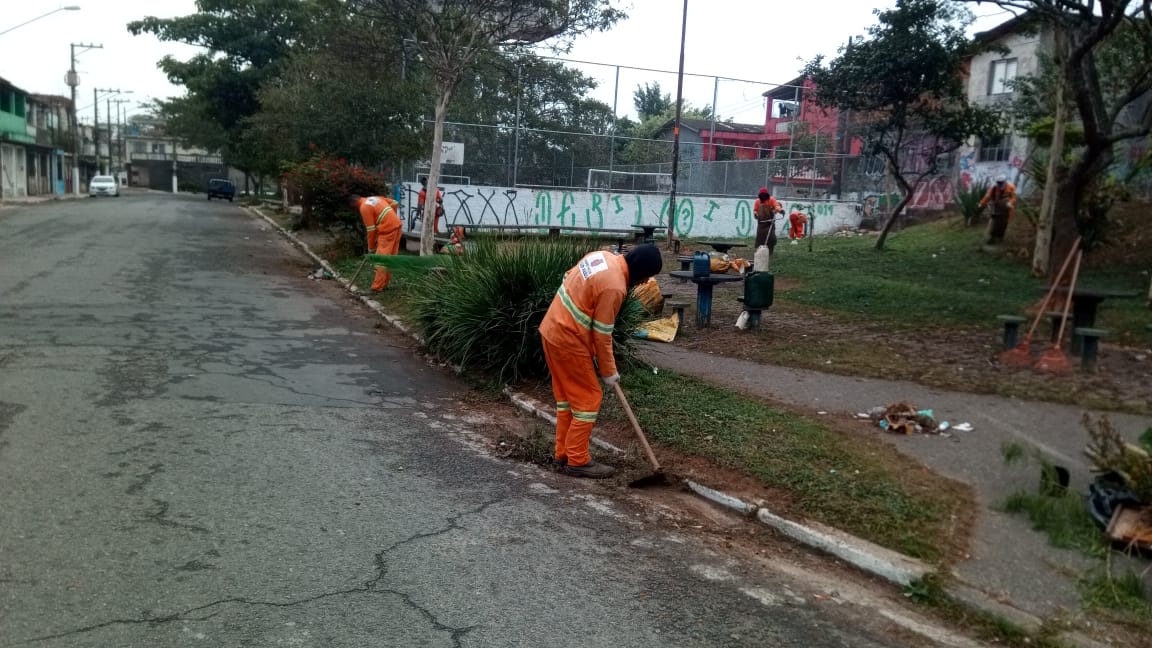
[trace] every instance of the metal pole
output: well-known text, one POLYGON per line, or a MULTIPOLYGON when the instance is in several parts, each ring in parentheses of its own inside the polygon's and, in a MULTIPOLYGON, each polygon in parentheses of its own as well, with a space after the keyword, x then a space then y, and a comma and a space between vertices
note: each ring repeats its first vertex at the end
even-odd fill
POLYGON ((792 173, 792 161, 794 154, 794 144, 795 130, 799 122, 801 112, 800 105, 800 87, 796 86, 794 93, 795 112, 790 127, 789 148, 785 171, 785 194, 790 188, 790 184, 792 173))
POLYGON ((115 172, 113 160, 113 140, 111 106, 111 94, 106 99, 106 116, 108 127, 108 167, 109 173, 115 177, 115 172))
POLYGON ((102 163, 99 148, 99 137, 98 132, 99 128, 98 107, 98 91, 94 87, 93 92, 94 102, 93 106, 94 114, 94 124, 93 133, 95 158, 98 173, 103 174, 102 163))
POLYGON ((716 114, 716 109, 718 98, 718 93, 719 77, 717 76, 714 80, 714 91, 711 111, 712 113, 709 134, 709 148, 711 152, 711 160, 716 162, 717 158, 714 142, 714 133, 717 115, 716 114))
POLYGON ((817 171, 816 167, 818 147, 818 141, 820 130, 818 129, 814 137, 813 151, 812 168, 811 170, 812 176, 810 187, 810 198, 813 202, 815 199, 815 188, 817 171))
POLYGON ((669 211, 668 233, 669 249, 675 250, 679 248, 675 228, 677 212, 676 196, 679 161, 679 147, 682 111, 684 66, 688 0, 684 0, 682 22, 681 42, 677 84, 677 92, 675 112, 671 182, 671 188, 669 200, 669 211))
POLYGON ((518 178, 518 160, 521 112, 522 82, 522 66, 518 64, 517 69, 517 94, 515 124, 513 164, 512 187, 517 186, 518 178))
POLYGON ((80 196, 80 180, 79 159, 81 154, 80 143, 79 125, 77 111, 78 106, 76 89, 78 82, 75 67, 75 52, 76 44, 70 44, 70 69, 68 77, 68 85, 70 85, 72 106, 71 107, 70 116, 73 146, 72 186, 74 195, 80 196))
POLYGON ((617 125, 618 98, 620 75, 620 66, 617 65, 615 71, 614 100, 613 98, 613 119, 610 142, 608 178, 608 200, 611 200, 613 188, 614 155, 615 143, 615 137, 617 125))

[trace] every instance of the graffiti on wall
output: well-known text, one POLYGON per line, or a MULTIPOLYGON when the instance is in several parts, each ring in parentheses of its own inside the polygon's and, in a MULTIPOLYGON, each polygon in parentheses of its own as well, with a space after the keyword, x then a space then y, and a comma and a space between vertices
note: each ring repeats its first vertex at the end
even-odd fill
MULTIPOLYGON (((443 192, 446 225, 485 225, 559 226, 600 229, 627 229, 636 224, 664 224, 668 221, 669 199, 666 195, 513 188, 481 186, 445 185, 443 192)), ((689 196, 678 198, 676 228, 678 236, 731 238, 751 236, 755 228, 752 210, 753 200, 724 197, 689 196)), ((783 201, 786 212, 795 209, 815 215, 816 234, 831 233, 843 227, 856 227, 860 218, 852 203, 824 201, 783 201)), ((406 183, 400 192, 406 230, 414 228, 419 184, 406 183)))
POLYGON ((960 185, 967 190, 973 186, 988 185, 994 183, 996 178, 1002 175, 1018 186, 1022 183, 1025 160, 1019 156, 1014 156, 1010 161, 998 162, 979 162, 976 158, 976 151, 972 150, 959 157, 960 185))

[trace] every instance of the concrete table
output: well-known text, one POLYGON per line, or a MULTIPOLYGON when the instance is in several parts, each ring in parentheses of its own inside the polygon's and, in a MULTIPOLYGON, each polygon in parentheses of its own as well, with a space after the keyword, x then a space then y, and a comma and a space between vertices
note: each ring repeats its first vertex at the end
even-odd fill
POLYGON ((732 248, 745 247, 745 245, 737 243, 721 241, 700 241, 700 244, 709 246, 721 254, 727 254, 732 248))
POLYGON ((636 243, 642 243, 655 238, 655 234, 656 230, 666 230, 667 226, 644 224, 637 224, 630 226, 640 231, 636 232, 636 243))
MULTIPOLYGON (((1099 305, 1107 299, 1111 298, 1115 299, 1136 298, 1141 296, 1140 291, 1102 288, 1078 287, 1072 292, 1072 316, 1071 329, 1083 328, 1087 329, 1095 328, 1095 320, 1099 305)), ((1080 336, 1073 334, 1070 346, 1071 353, 1077 356, 1081 355, 1082 341, 1080 336)), ((1062 307, 1064 297, 1068 294, 1067 286, 1058 286, 1053 294, 1062 296, 1057 303, 1062 307)), ((1046 292, 1051 287, 1046 287, 1042 289, 1046 292)))
POLYGON ((710 324, 714 286, 720 283, 740 282, 744 280, 744 275, 723 274, 712 274, 701 276, 695 276, 692 271, 674 271, 669 274, 674 278, 691 281, 697 284, 697 301, 696 324, 698 328, 708 328, 710 324))

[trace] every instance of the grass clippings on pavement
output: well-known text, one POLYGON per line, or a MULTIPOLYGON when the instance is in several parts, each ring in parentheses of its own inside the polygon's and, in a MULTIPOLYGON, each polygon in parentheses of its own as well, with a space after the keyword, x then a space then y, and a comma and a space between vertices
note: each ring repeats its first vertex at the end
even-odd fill
MULTIPOLYGON (((684 376, 638 369, 625 374, 622 384, 641 424, 656 442, 753 477, 770 490, 785 492, 789 500, 783 508, 914 557, 933 562, 943 562, 967 544, 967 525, 973 501, 967 487, 934 474, 867 432, 853 433, 833 429, 830 424, 684 376)), ((602 417, 620 422, 625 416, 614 399, 607 399, 602 417)))

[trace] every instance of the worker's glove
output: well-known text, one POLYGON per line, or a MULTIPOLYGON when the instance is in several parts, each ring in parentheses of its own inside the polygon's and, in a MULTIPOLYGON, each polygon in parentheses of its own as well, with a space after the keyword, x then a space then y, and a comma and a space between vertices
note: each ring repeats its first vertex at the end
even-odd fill
POLYGON ((604 383, 609 386, 613 386, 619 383, 620 377, 618 373, 607 377, 602 378, 604 383))

